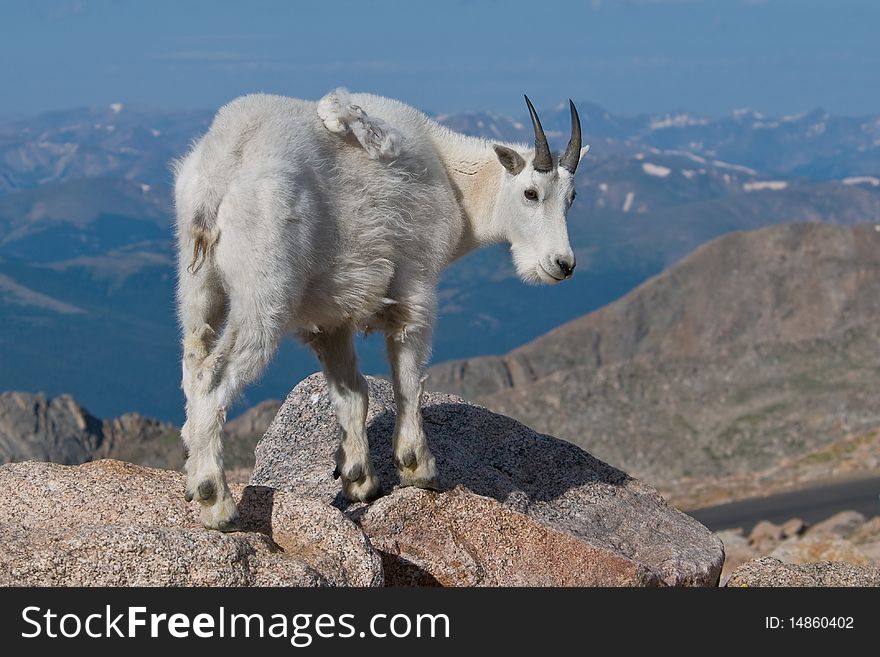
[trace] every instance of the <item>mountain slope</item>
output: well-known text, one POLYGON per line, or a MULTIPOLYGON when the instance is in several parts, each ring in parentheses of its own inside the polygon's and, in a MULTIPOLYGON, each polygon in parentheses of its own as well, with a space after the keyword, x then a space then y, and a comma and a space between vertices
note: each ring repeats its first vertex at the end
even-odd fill
POLYGON ((478 358, 436 365, 431 370, 427 387, 461 394, 543 430, 589 448, 602 458, 661 485, 686 476, 717 476, 771 465, 780 458, 814 449, 846 433, 880 425, 880 410, 875 403, 880 390, 880 233, 872 226, 790 225, 728 235, 704 246, 678 264, 607 307, 569 323, 501 357, 478 358))

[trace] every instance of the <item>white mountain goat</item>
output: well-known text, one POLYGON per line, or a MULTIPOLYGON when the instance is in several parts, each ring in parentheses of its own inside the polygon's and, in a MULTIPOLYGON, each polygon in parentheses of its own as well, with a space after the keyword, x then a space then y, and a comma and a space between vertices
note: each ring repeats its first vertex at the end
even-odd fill
POLYGON ((419 405, 436 311, 436 287, 443 268, 464 254, 487 243, 509 242, 518 274, 526 282, 556 283, 572 276, 576 261, 568 240, 566 217, 575 195, 574 173, 589 147, 581 148, 581 129, 575 105, 571 103, 572 130, 567 149, 555 162, 534 107, 526 98, 534 127, 536 147, 496 143, 455 133, 400 101, 337 90, 316 102, 266 95, 246 95, 221 108, 209 130, 177 164, 175 190, 179 260, 178 306, 183 335, 183 388, 187 401, 182 437, 188 451, 186 498, 199 500, 205 527, 234 530, 238 513, 223 472, 221 430, 229 403, 264 370, 284 333, 294 333, 309 344, 321 362, 342 435, 335 459, 345 497, 366 502, 378 493, 378 482, 369 456, 365 423, 368 401, 366 381, 358 370, 353 340, 357 331, 379 330, 385 333, 397 408, 392 452, 402 485, 436 487, 435 461, 426 442, 419 405))

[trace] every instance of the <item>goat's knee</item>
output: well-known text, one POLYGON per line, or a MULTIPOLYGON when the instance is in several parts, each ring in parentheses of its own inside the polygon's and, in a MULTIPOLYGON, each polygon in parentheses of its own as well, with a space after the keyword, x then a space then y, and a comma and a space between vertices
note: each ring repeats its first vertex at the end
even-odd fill
POLYGON ((209 324, 206 323, 186 333, 183 344, 183 388, 188 398, 194 396, 200 392, 203 394, 207 392, 213 379, 217 359, 216 355, 211 354, 211 350, 217 339, 217 334, 209 324))

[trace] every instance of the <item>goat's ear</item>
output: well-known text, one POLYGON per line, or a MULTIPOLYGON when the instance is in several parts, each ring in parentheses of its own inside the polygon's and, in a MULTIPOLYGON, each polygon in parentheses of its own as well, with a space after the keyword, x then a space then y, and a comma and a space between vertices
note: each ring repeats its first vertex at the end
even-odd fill
POLYGON ((494 144, 493 148, 500 162, 509 173, 516 175, 522 171, 526 163, 522 156, 514 150, 505 146, 494 144))

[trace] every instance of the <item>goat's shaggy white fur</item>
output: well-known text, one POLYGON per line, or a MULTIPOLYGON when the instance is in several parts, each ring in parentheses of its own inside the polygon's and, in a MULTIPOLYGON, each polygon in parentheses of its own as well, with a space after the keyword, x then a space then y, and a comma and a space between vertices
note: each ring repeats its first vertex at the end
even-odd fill
POLYGON ((183 334, 183 383, 188 417, 181 433, 187 449, 187 498, 200 500, 204 525, 221 529, 233 528, 237 512, 224 478, 220 434, 229 403, 266 367, 284 333, 296 333, 314 349, 324 370, 342 435, 335 459, 346 497, 364 501, 376 495, 378 484, 368 453, 366 431, 367 387, 357 368, 353 337, 359 329, 385 332, 398 410, 392 448, 402 484, 435 487, 436 465, 426 443, 419 406, 435 317, 437 280, 451 261, 480 245, 508 240, 517 269, 525 281, 553 283, 568 276, 574 265, 565 220, 573 195, 573 174, 561 167, 542 173, 531 167, 532 150, 522 145, 499 145, 451 132, 406 104, 385 98, 336 90, 317 103, 270 95, 246 95, 220 109, 210 129, 177 164, 175 192, 179 257, 178 308, 183 334))

